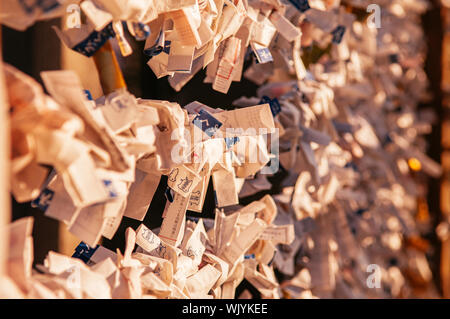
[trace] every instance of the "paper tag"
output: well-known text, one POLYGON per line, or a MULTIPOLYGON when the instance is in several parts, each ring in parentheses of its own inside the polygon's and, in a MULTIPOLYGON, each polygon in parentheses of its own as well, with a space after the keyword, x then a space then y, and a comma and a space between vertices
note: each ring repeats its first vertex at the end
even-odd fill
POLYGON ((178 41, 170 43, 170 51, 167 68, 167 72, 181 72, 190 73, 192 68, 193 56, 194 56, 195 46, 190 46, 182 45, 178 41))
POLYGON ((61 179, 59 179, 54 188, 52 184, 52 188, 55 192, 48 207, 45 211, 45 216, 50 217, 65 223, 71 223, 74 218, 75 218, 80 210, 80 208, 75 206, 70 196, 65 189, 61 179))
POLYGON ((202 212, 203 205, 206 195, 210 178, 210 174, 208 172, 195 187, 192 192, 189 201, 188 210, 194 211, 199 213, 202 212))
POLYGON ((104 205, 100 204, 96 204, 82 209, 75 218, 72 223, 69 227, 69 231, 76 236, 81 239, 90 246, 96 246, 103 232, 106 221, 104 218, 104 211, 105 213, 104 205))
POLYGON ((174 74, 174 75, 169 78, 169 82, 171 86, 175 91, 179 92, 202 68, 204 56, 202 55, 192 61, 191 72, 189 73, 183 73, 179 72, 174 74))
POLYGON ((218 207, 224 207, 238 204, 239 202, 235 181, 235 177, 234 170, 228 171, 223 169, 212 172, 212 176, 215 193, 216 205, 218 207))
MULTIPOLYGON (((83 119, 87 125, 89 125, 98 136, 99 140, 101 140, 109 153, 114 164, 119 171, 124 171, 130 168, 129 159, 121 148, 117 145, 117 141, 112 135, 111 130, 106 129, 106 125, 96 119, 88 102, 84 96, 82 90, 80 80, 73 71, 48 71, 40 73, 47 89, 58 102, 68 107, 83 119)), ((88 176, 83 176, 83 178, 88 178, 88 176)))
POLYGON ((200 297, 204 297, 210 290, 221 276, 221 272, 214 267, 208 264, 186 280, 186 286, 188 290, 191 294, 196 294, 200 297))
POLYGON ((106 27, 111 23, 113 18, 111 14, 98 8, 92 1, 88 0, 89 1, 83 1, 80 5, 81 8, 86 15, 90 21, 95 26, 95 30, 99 32, 105 28, 106 27))
POLYGON ((112 239, 114 236, 121 223, 126 204, 126 198, 123 197, 116 200, 109 201, 105 203, 104 223, 103 227, 102 236, 108 239, 112 239))
POLYGON ((275 128, 274 122, 270 106, 269 104, 263 104, 250 107, 241 108, 235 110, 222 112, 215 114, 215 117, 224 125, 220 127, 222 132, 226 133, 226 137, 246 135, 259 135, 259 129, 267 129, 267 133, 273 133, 275 128), (242 130, 241 132, 232 133, 235 129, 242 130))
POLYGON ((194 119, 192 123, 199 128, 206 134, 210 137, 213 137, 216 132, 222 125, 223 124, 212 115, 208 112, 202 108, 199 113, 194 119))
POLYGON ((159 175, 149 174, 137 169, 135 173, 135 180, 131 186, 128 193, 127 204, 126 208, 124 212, 124 216, 138 220, 142 221, 145 217, 153 197, 158 187, 161 176, 159 175))
POLYGON ((117 21, 113 23, 113 27, 115 35, 116 38, 119 45, 119 47, 121 54, 125 57, 131 55, 133 51, 130 45, 126 39, 124 35, 123 26, 121 21, 117 21))
POLYGON ((268 48, 261 45, 255 42, 251 42, 251 46, 253 50, 253 52, 257 59, 257 63, 261 63, 262 64, 270 62, 274 61, 273 60, 273 58, 268 48))
POLYGON ((155 234, 148 228, 143 224, 141 224, 136 231, 136 243, 145 250, 145 251, 150 252, 159 247, 161 241, 157 235, 155 234))
POLYGON ((38 198, 37 198, 31 202, 31 206, 34 207, 38 208, 42 211, 45 212, 49 206, 52 200, 54 195, 54 191, 50 190, 51 189, 45 188, 41 193, 38 198))
POLYGON ((236 213, 226 216, 223 212, 223 210, 216 209, 215 216, 214 226, 213 231, 214 231, 213 235, 214 249, 216 255, 220 256, 224 250, 234 238, 236 231, 236 224, 239 216, 240 215, 236 213))
POLYGON ((300 127, 303 133, 302 140, 304 142, 314 142, 321 145, 329 145, 331 141, 331 137, 326 134, 311 128, 307 128, 307 127, 302 126, 300 127))
POLYGON ((272 114, 274 117, 281 112, 281 106, 277 98, 271 99, 269 97, 265 96, 263 96, 259 103, 260 104, 269 104, 272 114))
POLYGON ((222 109, 214 108, 212 108, 204 104, 197 101, 194 101, 188 104, 183 107, 185 109, 191 114, 196 114, 200 112, 203 109, 209 113, 212 114, 217 113, 223 111, 222 109))
POLYGON ((222 93, 226 94, 228 91, 231 84, 236 67, 239 60, 241 45, 241 40, 236 37, 231 37, 224 41, 221 49, 223 54, 219 56, 219 65, 218 65, 213 84, 213 89, 222 93))
POLYGON ((94 253, 87 264, 91 266, 98 264, 104 261, 109 258, 115 263, 117 259, 117 255, 112 251, 102 246, 98 246, 94 253))
POLYGON ((225 260, 231 264, 235 264, 235 263, 251 246, 258 239, 260 235, 267 226, 265 222, 258 218, 254 222, 247 227, 240 233, 224 251, 222 255, 225 260))
POLYGON ((201 218, 195 225, 193 231, 191 228, 187 229, 182 243, 180 247, 185 255, 190 258, 194 260, 194 265, 197 266, 201 263, 203 255, 205 251, 205 246, 207 239, 207 235, 203 224, 203 220, 201 218))
POLYGON ((284 16, 277 11, 274 11, 270 16, 270 20, 276 28, 277 30, 284 38, 290 42, 294 41, 300 34, 301 33, 300 29, 295 26, 284 16))
POLYGON ((115 36, 115 34, 112 23, 109 23, 105 28, 100 31, 94 31, 86 38, 71 48, 73 50, 82 54, 88 57, 92 56, 111 38, 115 36))
POLYGON ((265 229, 261 234, 259 238, 260 239, 266 240, 270 240, 276 243, 279 243, 287 245, 291 244, 295 238, 294 225, 290 224, 292 225, 274 226, 270 226, 265 229))
POLYGON ((79 242, 81 243, 75 248, 75 251, 71 258, 77 258, 81 260, 85 263, 87 264, 95 252, 100 246, 101 245, 97 245, 97 246, 92 248, 83 242, 79 242))
POLYGON ((180 166, 175 168, 169 173, 168 178, 168 186, 179 194, 184 197, 189 197, 192 191, 200 180, 199 176, 184 166, 180 166))
POLYGON ((158 35, 154 43, 150 43, 151 38, 149 37, 147 38, 144 51, 143 51, 146 55, 151 57, 156 56, 162 52, 165 46, 165 39, 164 32, 165 31, 161 30, 158 35))
POLYGON ((91 101, 95 101, 94 100, 90 91, 89 90, 85 90, 82 92, 84 92, 87 99, 91 101))
POLYGON ((39 9, 43 11, 45 13, 47 13, 61 6, 61 4, 59 0, 18 0, 18 2, 28 15, 29 14, 33 14, 35 10, 39 9))
POLYGON ((237 136, 235 137, 228 137, 230 138, 226 137, 224 138, 226 146, 227 149, 231 148, 234 145, 240 141, 239 137, 237 136))
POLYGON ((196 20, 192 13, 192 9, 184 8, 183 9, 171 12, 170 12, 169 16, 173 19, 174 23, 174 27, 179 37, 180 42, 184 45, 187 46, 199 47, 201 44, 201 40, 199 35, 197 29, 199 25, 196 25, 196 20))
POLYGON ((126 91, 122 91, 118 90, 106 96, 106 100, 103 106, 99 107, 101 111, 112 130, 118 133, 130 128, 132 124, 136 121, 137 113, 137 105, 135 97, 126 91))
POLYGON ((258 43, 261 47, 265 47, 265 48, 269 47, 272 40, 276 33, 276 29, 269 19, 259 14, 258 21, 253 24, 253 27, 250 40, 252 42, 258 43))
POLYGON ((134 36, 137 41, 143 41, 147 39, 151 32, 150 28, 148 25, 141 22, 127 21, 127 25, 128 29, 133 36, 134 36))
POLYGON ((306 11, 310 8, 308 0, 288 0, 291 4, 301 12, 305 12, 306 11))
POLYGON ((342 25, 340 25, 336 27, 332 32, 333 37, 332 40, 333 43, 340 44, 344 35, 346 31, 346 27, 342 25))
POLYGON ((185 216, 187 208, 189 201, 189 197, 184 197, 178 194, 174 194, 174 202, 168 204, 164 213, 164 219, 161 226, 161 230, 158 236, 164 241, 176 247, 180 244, 183 236, 184 230, 185 216))

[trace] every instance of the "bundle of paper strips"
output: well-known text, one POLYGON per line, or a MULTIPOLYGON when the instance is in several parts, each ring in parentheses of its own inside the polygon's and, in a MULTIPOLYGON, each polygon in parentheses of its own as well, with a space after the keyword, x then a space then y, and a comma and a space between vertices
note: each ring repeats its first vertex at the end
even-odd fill
MULTIPOLYGON (((8 0, 0 13, 1 23, 22 30, 39 20, 64 15, 70 5, 79 5, 87 24, 56 32, 67 46, 89 57, 114 36, 124 57, 132 53, 124 35, 124 25, 138 41, 146 41, 145 52, 150 58, 148 64, 158 78, 168 75, 171 86, 178 91, 199 71, 206 67, 206 82, 219 92, 226 93, 232 82, 246 78, 260 85, 256 97, 243 97, 233 102, 234 110, 223 110, 219 104, 208 106, 196 101, 183 106, 169 101, 139 99, 123 89, 93 100, 73 71, 47 71, 40 74, 47 92, 32 78, 5 63, 6 96, 10 106, 12 156, 11 163, 11 191, 17 202, 28 202, 64 224, 81 242, 71 257, 50 251, 43 265, 33 268, 32 217, 22 218, 9 225, 9 255, 4 257, 8 274, 0 280, 0 296, 35 298, 235 298, 236 287, 245 279, 264 298, 337 298, 418 297, 415 286, 432 287, 432 274, 426 256, 428 249, 421 236, 425 228, 416 218, 419 200, 426 197, 425 176, 440 177, 441 167, 425 154, 427 145, 423 136, 431 131, 435 116, 431 110, 418 109, 418 104, 428 98, 427 80, 423 67, 426 46, 419 21, 428 1, 377 1, 381 16, 368 16, 370 1, 281 0, 132 0, 33 1, 8 0), (167 178, 166 203, 160 228, 150 229, 143 223, 136 229, 127 228, 125 250, 112 251, 100 245, 102 237, 113 238, 124 216, 143 221, 162 178, 167 178), (186 211, 201 213, 210 180, 213 184, 216 207, 214 219, 186 217, 186 211), (244 61, 250 59, 254 62, 244 71, 244 61)), ((419 296, 434 296, 433 288, 419 296)), ((247 289, 240 297, 251 296, 247 289)))

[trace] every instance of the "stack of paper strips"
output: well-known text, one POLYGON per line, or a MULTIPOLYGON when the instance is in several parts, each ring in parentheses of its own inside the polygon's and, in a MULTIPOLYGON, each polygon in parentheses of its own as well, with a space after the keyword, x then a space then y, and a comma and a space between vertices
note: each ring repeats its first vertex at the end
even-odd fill
POLYGON ((139 99, 122 88, 93 101, 73 71, 48 71, 40 73, 46 91, 32 78, 9 65, 3 64, 11 127, 11 192, 17 202, 28 202, 64 224, 81 242, 71 257, 50 251, 43 265, 33 268, 32 216, 17 220, 8 227, 9 254, 1 257, 7 272, 0 285, 0 297, 51 298, 236 298, 236 288, 245 280, 264 298, 381 298, 416 297, 415 286, 432 286, 432 275, 426 256, 428 250, 417 216, 419 199, 426 197, 425 176, 440 177, 442 167, 426 155, 427 145, 423 136, 431 131, 435 113, 417 107, 427 96, 428 83, 423 67, 426 45, 419 21, 428 1, 380 0, 372 15, 367 9, 371 1, 343 0, 140 0, 30 1, 9 0, 1 6, 0 22, 21 31, 39 20, 65 15, 71 5, 79 5, 85 25, 55 31, 66 46, 90 58, 109 40, 117 41, 123 56, 133 54, 123 32, 129 32, 139 41, 144 41, 149 66, 158 78, 166 77, 177 92, 203 67, 212 89, 224 93, 243 77, 260 85, 256 96, 239 98, 232 105, 205 105, 196 101, 183 106, 169 101, 139 99), (101 238, 113 238, 124 216, 143 222, 162 177, 167 180, 166 202, 161 227, 152 230, 144 224, 126 230, 125 251, 112 251, 101 246, 101 238), (215 218, 200 218, 211 179, 216 203, 215 218), (199 218, 189 218, 186 211, 197 212, 199 218), (250 66, 244 70, 244 62, 251 60, 250 66))

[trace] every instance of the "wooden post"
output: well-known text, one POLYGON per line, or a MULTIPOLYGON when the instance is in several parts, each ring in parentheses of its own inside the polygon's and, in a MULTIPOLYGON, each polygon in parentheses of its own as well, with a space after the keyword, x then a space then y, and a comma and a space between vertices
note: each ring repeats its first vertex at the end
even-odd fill
POLYGON ((6 230, 6 225, 10 223, 11 214, 9 190, 9 183, 10 179, 9 175, 10 147, 9 107, 6 92, 5 83, 3 70, 1 26, 0 24, 0 104, 0 277, 6 273, 6 262, 8 254, 9 239, 6 230))
MULTIPOLYGON (((450 12, 450 7, 446 7, 442 1, 441 13, 443 24, 444 35, 442 41, 442 58, 441 63, 442 71, 441 88, 443 96, 443 113, 441 143, 442 148, 441 161, 443 168, 443 177, 441 182, 440 201, 440 205, 443 221, 450 222, 450 98, 450 12)), ((442 240, 441 255, 441 262, 440 269, 443 298, 450 298, 450 236, 442 240)))
POLYGON ((110 42, 108 40, 103 46, 103 47, 98 50, 93 57, 98 70, 100 80, 104 95, 108 95, 118 89, 122 88, 126 88, 126 84, 121 71, 120 67, 113 49, 110 42))

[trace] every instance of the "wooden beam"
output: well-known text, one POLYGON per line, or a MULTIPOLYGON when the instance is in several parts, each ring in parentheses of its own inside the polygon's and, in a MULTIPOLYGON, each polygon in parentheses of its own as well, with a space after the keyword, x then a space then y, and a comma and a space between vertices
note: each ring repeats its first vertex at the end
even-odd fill
MULTIPOLYGON (((441 13, 443 31, 441 65, 442 74, 441 83, 441 87, 443 99, 442 105, 444 118, 443 117, 441 128, 441 146, 442 152, 441 157, 441 161, 443 169, 443 177, 441 182, 440 199, 440 205, 443 222, 450 222, 450 115, 450 105, 449 101, 450 93, 450 8, 445 6, 445 2, 442 2, 441 13)), ((450 237, 442 240, 440 269, 441 281, 441 285, 444 298, 450 298, 450 237)))
POLYGON ((10 138, 9 115, 9 109, 8 100, 6 94, 6 90, 3 70, 1 24, 0 24, 0 102, 0 277, 6 273, 6 261, 8 254, 8 248, 9 244, 8 235, 5 230, 7 224, 9 224, 11 217, 11 213, 9 189, 9 174, 10 170, 9 166, 10 156, 10 138))

